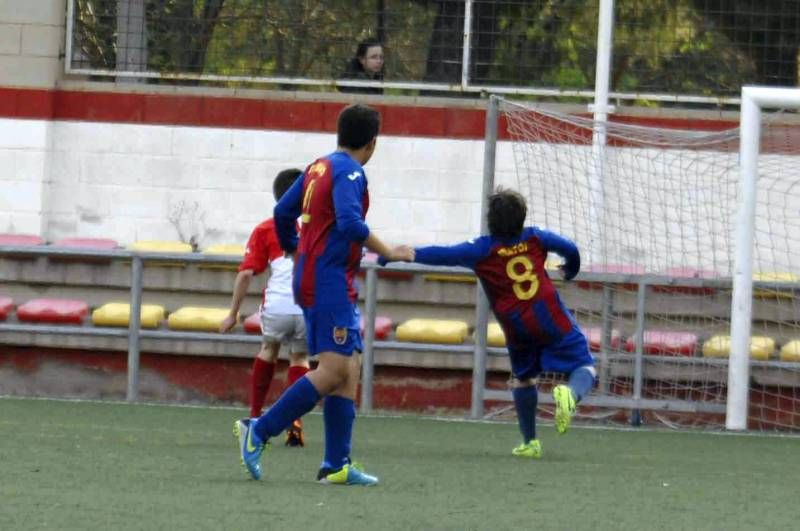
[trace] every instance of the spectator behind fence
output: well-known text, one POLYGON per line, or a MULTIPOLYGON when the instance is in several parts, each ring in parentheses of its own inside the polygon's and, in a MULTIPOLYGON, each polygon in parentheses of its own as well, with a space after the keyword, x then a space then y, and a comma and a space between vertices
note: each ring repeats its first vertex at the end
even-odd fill
MULTIPOLYGON (((384 77, 384 52, 383 45, 376 39, 370 38, 359 42, 355 56, 350 59, 339 79, 346 80, 383 81, 384 77)), ((383 89, 379 87, 351 87, 339 86, 339 91, 349 93, 376 94, 383 94, 383 89)))

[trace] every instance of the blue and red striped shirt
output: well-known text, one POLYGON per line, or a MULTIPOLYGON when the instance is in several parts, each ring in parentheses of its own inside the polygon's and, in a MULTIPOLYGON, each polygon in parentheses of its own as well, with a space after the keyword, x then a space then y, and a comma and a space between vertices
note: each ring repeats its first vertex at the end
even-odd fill
POLYGON ((567 279, 574 277, 580 269, 580 254, 574 242, 552 232, 533 227, 526 227, 519 238, 508 239, 484 236, 451 246, 429 246, 416 249, 416 262, 432 265, 446 265, 467 267, 475 271, 482 284, 493 311, 506 336, 509 347, 529 345, 546 345, 557 341, 577 326, 572 315, 563 303, 545 269, 545 264, 548 252, 554 252, 566 259, 563 268, 567 279))
POLYGON ((337 151, 313 162, 279 201, 274 210, 275 224, 281 246, 286 252, 295 252, 294 287, 295 300, 301 307, 338 306, 356 301, 357 293, 353 282, 360 263, 363 243, 369 235, 369 229, 364 220, 369 206, 367 179, 362 166, 345 152, 337 151), (300 216, 302 227, 298 238, 296 221, 300 216))

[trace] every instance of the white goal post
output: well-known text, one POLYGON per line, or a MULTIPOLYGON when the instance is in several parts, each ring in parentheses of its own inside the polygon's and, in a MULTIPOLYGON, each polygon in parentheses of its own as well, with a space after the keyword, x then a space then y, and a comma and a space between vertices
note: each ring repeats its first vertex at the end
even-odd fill
POLYGON ((761 109, 790 108, 800 108, 800 89, 748 86, 742 88, 740 119, 740 190, 735 250, 731 324, 731 348, 728 380, 728 396, 726 416, 726 428, 730 430, 747 430, 749 382, 749 368, 753 291, 753 254, 755 230, 755 218, 758 187, 758 164, 761 141, 761 109))

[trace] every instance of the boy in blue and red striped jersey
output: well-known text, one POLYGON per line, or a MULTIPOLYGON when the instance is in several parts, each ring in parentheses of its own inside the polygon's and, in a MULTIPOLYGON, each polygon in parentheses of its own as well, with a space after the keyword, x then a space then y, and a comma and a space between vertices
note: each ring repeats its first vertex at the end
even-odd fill
POLYGON ((273 213, 281 246, 295 261, 293 283, 295 299, 302 309, 306 324, 309 354, 318 360, 317 367, 295 382, 265 414, 247 425, 239 424, 241 457, 253 479, 261 478, 260 456, 265 443, 311 409, 324 397, 323 412, 325 435, 325 454, 317 478, 322 484, 375 485, 379 478, 365 473, 351 463, 350 456, 352 432, 355 416, 355 400, 360 374, 360 353, 363 349, 354 281, 360 262, 363 247, 395 261, 414 258, 410 247, 389 248, 371 232, 365 222, 369 201, 366 176, 362 167, 374 153, 380 121, 378 112, 367 106, 356 104, 344 108, 337 120, 337 150, 311 164, 277 204, 273 213), (296 221, 299 216, 303 227, 298 238, 296 221))
POLYGON ((541 372, 565 373, 569 376, 568 385, 556 385, 552 391, 556 407, 555 423, 558 433, 566 432, 578 403, 592 388, 595 378, 595 361, 589 352, 587 340, 569 311, 561 300, 544 267, 548 252, 554 252, 566 260, 561 267, 566 281, 574 278, 580 270, 580 253, 573 242, 557 234, 535 227, 524 227, 527 210, 525 200, 517 191, 499 190, 489 198, 488 213, 489 234, 452 246, 416 247, 414 261, 431 265, 463 266, 472 269, 480 280, 495 315, 505 334, 512 368, 512 392, 523 442, 511 451, 515 456, 539 458, 542 452, 540 441, 536 438, 537 378, 541 372))

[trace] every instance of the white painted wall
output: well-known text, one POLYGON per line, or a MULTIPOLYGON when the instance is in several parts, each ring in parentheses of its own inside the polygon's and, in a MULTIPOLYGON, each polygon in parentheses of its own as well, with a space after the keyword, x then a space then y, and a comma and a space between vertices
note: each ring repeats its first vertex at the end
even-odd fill
POLYGON ((48 181, 52 124, 46 121, 0 119, 0 232, 35 234, 43 234, 45 230, 43 223, 47 213, 48 181))
MULTIPOLYGON (((189 240, 193 235, 202 249, 217 243, 244 243, 253 227, 273 212, 272 179, 281 168, 304 166, 335 148, 335 134, 79 122, 0 119, 0 232, 40 234, 49 242, 65 237, 108 237, 125 244, 141 240, 189 240)), ((605 253, 595 253, 598 243, 589 215, 586 183, 589 148, 558 144, 537 144, 537 153, 514 157, 510 144, 502 141, 498 147, 496 184, 518 188, 529 198, 530 221, 576 239, 588 262, 601 255, 606 263, 638 264, 653 272, 681 266, 710 269, 729 274, 738 173, 735 153, 669 152, 679 162, 667 164, 690 186, 678 186, 679 179, 663 178, 663 156, 639 149, 612 150, 607 178, 605 253), (517 164, 531 169, 526 181, 518 182, 517 164)), ((376 154, 366 167, 370 185, 369 226, 388 243, 430 244, 460 242, 479 233, 484 141, 381 136, 376 154)), ((762 156, 762 181, 767 192, 760 200, 755 270, 800 272, 795 249, 799 247, 796 217, 792 215, 800 201, 800 174, 792 156, 762 156)))
MULTIPOLYGON (((289 166, 305 167, 313 158, 335 150, 335 135, 276 131, 29 120, 1 120, 0 125, 0 164, 4 182, 0 208, 0 232, 37 233, 51 241, 64 237, 111 237, 124 244, 147 239, 177 240, 181 236, 169 217, 183 208, 180 224, 184 239, 196 234, 202 248, 217 243, 244 243, 254 225, 271 215, 274 202, 270 188, 275 173, 289 166)), ((479 214, 484 142, 457 140, 381 136, 376 154, 366 167, 370 185, 371 206, 367 221, 376 233, 389 242, 418 244, 451 242, 468 238, 480 231, 479 214)), ((497 182, 511 184, 510 161, 497 182)), ((511 157, 503 149, 500 156, 511 157)))

